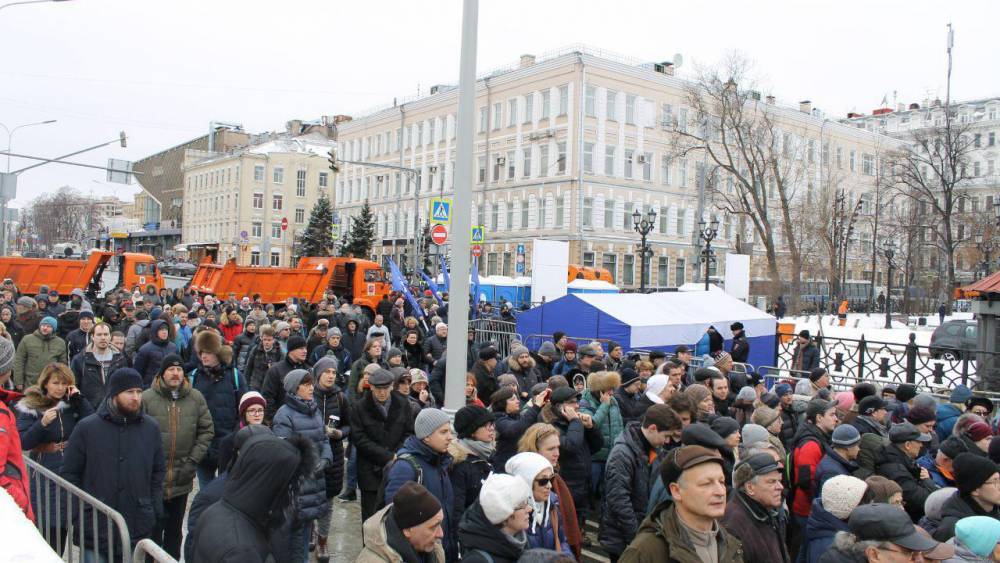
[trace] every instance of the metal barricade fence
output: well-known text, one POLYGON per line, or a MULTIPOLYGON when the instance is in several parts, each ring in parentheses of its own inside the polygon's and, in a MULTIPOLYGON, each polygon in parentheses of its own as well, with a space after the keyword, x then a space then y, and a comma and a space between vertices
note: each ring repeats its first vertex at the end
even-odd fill
POLYGON ((132 562, 142 562, 150 558, 154 563, 177 563, 177 560, 167 553, 158 545, 150 539, 142 539, 137 544, 132 554, 132 562))
POLYGON ((97 552, 98 556, 110 562, 121 561, 128 563, 132 561, 129 531, 123 515, 27 456, 24 460, 28 471, 31 488, 32 505, 36 516, 36 526, 43 537, 65 561, 82 561, 88 538, 92 539, 89 551, 97 552), (105 553, 102 552, 99 531, 102 527, 106 533, 105 553), (103 526, 98 522, 103 519, 103 526))
POLYGON ((501 358, 507 357, 510 353, 512 341, 517 338, 516 329, 516 323, 492 318, 479 318, 469 321, 469 328, 475 330, 474 343, 479 344, 490 342, 494 344, 501 358))

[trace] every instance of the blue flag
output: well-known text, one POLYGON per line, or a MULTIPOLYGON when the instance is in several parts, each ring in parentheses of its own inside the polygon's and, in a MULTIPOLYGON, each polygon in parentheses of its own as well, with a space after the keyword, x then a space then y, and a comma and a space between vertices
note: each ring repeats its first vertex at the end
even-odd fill
POLYGON ((478 317, 478 308, 480 297, 480 284, 478 272, 478 257, 473 257, 473 260, 471 270, 472 282, 470 286, 473 299, 473 318, 478 317))
POLYGON ((420 271, 420 274, 426 282, 430 290, 438 303, 439 306, 443 307, 444 305, 443 301, 439 294, 439 289, 437 285, 432 278, 429 277, 424 271, 420 271))
POLYGON ((444 290, 446 292, 450 292, 450 277, 445 257, 443 254, 439 256, 440 260, 441 271, 443 276, 444 290))
POLYGON ((413 310, 413 314, 420 318, 424 316, 423 310, 413 296, 408 285, 402 275, 392 258, 387 259, 390 270, 390 279, 393 289, 403 294, 404 298, 409 302, 413 310))

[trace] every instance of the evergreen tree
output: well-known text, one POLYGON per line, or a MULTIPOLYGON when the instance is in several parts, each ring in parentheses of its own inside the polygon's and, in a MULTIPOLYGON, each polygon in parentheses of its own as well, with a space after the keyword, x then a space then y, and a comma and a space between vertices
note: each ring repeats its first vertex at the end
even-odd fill
POLYGON ((321 191, 318 199, 311 212, 308 224, 300 236, 299 255, 309 257, 323 257, 330 256, 333 251, 332 229, 333 221, 333 211, 331 203, 325 192, 321 191))
POLYGON ((367 198, 361 209, 360 213, 351 223, 350 231, 344 237, 344 242, 341 248, 341 253, 343 256, 352 255, 356 258, 365 259, 370 256, 372 248, 374 244, 376 235, 375 230, 375 220, 371 210, 367 198))

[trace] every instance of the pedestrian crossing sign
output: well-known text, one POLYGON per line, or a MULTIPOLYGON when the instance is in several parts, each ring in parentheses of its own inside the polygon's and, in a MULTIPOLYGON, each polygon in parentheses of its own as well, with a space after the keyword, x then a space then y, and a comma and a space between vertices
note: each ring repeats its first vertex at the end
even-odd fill
POLYGON ((443 198, 433 198, 431 201, 431 213, 430 222, 436 224, 450 224, 452 203, 451 199, 443 198))
POLYGON ((471 244, 482 244, 485 242, 484 231, 484 226, 473 226, 471 230, 471 244))

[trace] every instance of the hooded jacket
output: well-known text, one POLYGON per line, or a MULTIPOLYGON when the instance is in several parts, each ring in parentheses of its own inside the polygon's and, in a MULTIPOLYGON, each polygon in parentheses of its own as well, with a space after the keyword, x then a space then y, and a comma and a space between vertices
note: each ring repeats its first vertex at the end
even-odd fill
POLYGON ((849 528, 847 522, 839 519, 825 509, 820 498, 813 501, 813 506, 806 525, 805 537, 806 563, 818 563, 821 557, 833 544, 836 533, 841 531, 848 532, 849 528))
POLYGON ((906 511, 913 521, 918 521, 923 514, 925 501, 930 494, 938 488, 931 479, 920 479, 920 467, 902 451, 897 444, 890 444, 881 451, 876 461, 876 473, 898 483, 902 489, 902 493, 906 511))
POLYGON ((943 441, 952 435, 953 428, 958 418, 964 413, 959 407, 951 403, 943 403, 937 406, 936 417, 936 423, 935 430, 940 441, 943 441))
POLYGON ((244 445, 239 458, 227 478, 222 499, 205 510, 198 520, 193 533, 193 561, 208 561, 222 563, 264 563, 273 552, 268 536, 270 531, 279 528, 283 511, 291 499, 290 485, 312 469, 315 459, 306 442, 300 439, 284 440, 275 437, 263 436, 250 440, 244 445))
POLYGON ((515 543, 514 538, 504 534, 498 526, 492 524, 486 517, 478 500, 465 512, 461 519, 458 532, 458 538, 462 548, 462 563, 515 563, 527 547, 527 536, 522 536, 523 543, 515 543))
POLYGON ((170 354, 178 353, 175 344, 168 339, 161 339, 158 335, 160 328, 168 326, 166 322, 158 319, 150 324, 150 340, 140 347, 133 361, 133 368, 143 376, 144 388, 148 388, 159 371, 163 358, 170 354))
MULTIPOLYGON (((159 428, 155 420, 141 411, 133 416, 126 416, 116 412, 108 405, 114 399, 109 397, 99 405, 95 414, 79 421, 64 450, 62 477, 119 512, 126 522, 133 545, 140 539, 150 536, 161 511, 166 470, 159 428)), ((78 514, 74 514, 76 525, 85 530, 85 543, 88 548, 99 546, 102 551, 107 552, 109 541, 119 542, 107 537, 107 526, 98 525, 98 536, 94 538, 92 520, 97 515, 86 509, 82 523, 78 514)))
POLYGON ((642 434, 641 424, 637 421, 629 424, 617 439, 607 459, 605 471, 602 518, 598 538, 602 546, 613 553, 621 554, 634 537, 645 514, 652 480, 659 478, 651 473, 650 453, 651 447, 642 434))
POLYGON ((0 389, 0 464, 3 464, 4 471, 0 473, 0 489, 4 490, 24 513, 27 518, 34 523, 35 517, 32 506, 28 474, 23 457, 21 442, 16 423, 16 415, 6 402, 15 400, 15 392, 0 389))
POLYGON ((400 459, 401 456, 408 456, 420 466, 422 475, 420 482, 441 504, 445 517, 442 523, 444 534, 442 542, 448 560, 453 561, 457 558, 458 550, 455 543, 454 518, 454 495, 449 472, 452 462, 452 456, 448 453, 437 453, 414 435, 407 437, 403 445, 397 452, 397 459, 392 465, 387 476, 385 490, 385 503, 390 503, 401 486, 408 481, 417 481, 417 476, 412 465, 400 459))
MULTIPOLYGON (((273 418, 277 410, 285 403, 285 392, 283 384, 285 376, 294 369, 302 369, 309 370, 310 366, 307 362, 298 363, 293 361, 286 353, 285 358, 279 362, 272 365, 268 370, 262 383, 260 391, 266 402, 265 411, 265 422, 269 423, 273 418)), ((277 339, 274 347, 278 346, 277 339)))
MULTIPOLYGON (((667 561, 681 563, 703 563, 679 521, 674 504, 668 500, 657 505, 641 524, 635 538, 619 559, 619 563, 658 563, 667 561)), ((743 563, 743 550, 741 541, 720 525, 716 538, 717 542, 718 559, 720 563, 743 563)))
MULTIPOLYGON (((325 469, 333 461, 332 452, 324 428, 324 421, 315 401, 305 401, 296 395, 286 395, 284 404, 275 414, 272 427, 275 435, 282 438, 287 438, 296 435, 307 440, 313 444, 317 455, 325 469)), ((298 522, 305 522, 317 519, 327 511, 329 501, 327 495, 325 477, 322 471, 313 471, 302 478, 295 496, 295 517, 298 522)))
POLYGON ((13 384, 20 389, 25 389, 36 384, 41 371, 50 363, 56 362, 68 364, 67 349, 64 340, 56 335, 54 331, 49 336, 43 336, 39 328, 33 332, 24 336, 16 349, 13 368, 13 384))
POLYGON ((794 445, 793 456, 792 478, 795 486, 792 512, 797 516, 807 517, 811 509, 812 500, 818 496, 818 491, 816 487, 816 470, 822 458, 829 448, 829 436, 812 423, 806 421, 797 431, 792 441, 794 445))
POLYGON ((364 547, 354 563, 424 563, 445 563, 445 553, 441 540, 435 544, 434 551, 427 560, 422 560, 396 525, 393 518, 393 508, 391 505, 383 508, 363 523, 363 539, 364 547))
POLYGON ((212 417, 205 399, 197 389, 193 389, 187 379, 182 379, 176 398, 164 385, 162 377, 157 377, 150 388, 142 393, 142 403, 147 415, 156 420, 161 434, 166 468, 163 499, 167 500, 191 493, 197 465, 207 454, 215 433, 212 417))
POLYGON ((600 402, 600 393, 617 390, 621 382, 621 376, 616 372, 597 372, 588 375, 587 388, 580 402, 580 411, 589 415, 593 418, 594 427, 600 431, 602 438, 602 446, 591 454, 592 461, 602 462, 606 460, 611 448, 624 428, 624 422, 617 398, 613 395, 607 403, 600 402))
POLYGON ((70 366, 80 390, 91 406, 100 404, 106 395, 106 383, 111 373, 120 368, 128 367, 127 360, 123 354, 113 348, 108 348, 112 353, 112 358, 107 368, 103 368, 101 362, 97 360, 94 351, 93 342, 85 351, 72 359, 70 366))
POLYGON ((379 491, 385 466, 390 462, 407 437, 413 434, 413 419, 409 399, 396 391, 391 392, 387 415, 383 415, 373 399, 371 391, 366 391, 359 400, 352 403, 350 412, 352 433, 352 443, 357 449, 357 471, 359 488, 363 491, 379 491))

